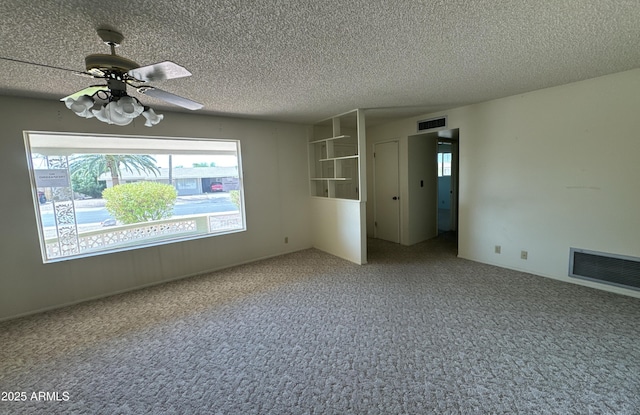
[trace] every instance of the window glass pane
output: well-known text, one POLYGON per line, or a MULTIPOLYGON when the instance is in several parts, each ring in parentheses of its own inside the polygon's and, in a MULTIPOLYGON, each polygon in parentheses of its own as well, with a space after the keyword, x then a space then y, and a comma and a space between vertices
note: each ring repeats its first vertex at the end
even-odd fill
POLYGON ((442 174, 442 176, 451 176, 451 166, 452 154, 450 153, 443 153, 442 174))
POLYGON ((205 237, 245 230, 240 148, 238 140, 217 140, 60 134, 28 132, 25 136, 32 177, 32 185, 44 263, 54 261, 189 239, 205 237))
POLYGON ((451 176, 451 164, 452 160, 451 143, 445 142, 438 142, 438 153, 437 157, 438 167, 438 177, 451 176))

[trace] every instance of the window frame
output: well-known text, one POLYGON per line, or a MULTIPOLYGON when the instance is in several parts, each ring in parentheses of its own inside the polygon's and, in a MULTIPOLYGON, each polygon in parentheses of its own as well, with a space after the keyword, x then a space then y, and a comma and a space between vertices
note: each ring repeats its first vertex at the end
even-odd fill
MULTIPOLYGON (((35 131, 28 130, 23 132, 28 169, 42 259, 44 264, 90 257, 200 239, 222 236, 247 230, 241 147, 241 142, 237 139, 203 138, 131 135, 123 134, 105 134, 35 131), (178 155, 235 155, 239 198, 239 226, 216 231, 211 229, 212 211, 199 215, 207 218, 193 218, 199 224, 196 229, 206 228, 208 232, 176 235, 150 239, 140 238, 125 246, 121 244, 112 247, 88 248, 81 246, 76 213, 76 199, 72 190, 69 157, 73 154, 113 154, 110 150, 117 154, 178 155), (39 137, 34 141, 43 141, 43 137, 50 139, 60 138, 74 143, 83 142, 82 146, 109 152, 103 153, 99 151, 89 152, 83 147, 83 151, 74 153, 75 147, 62 144, 47 147, 46 151, 58 150, 58 154, 45 154, 46 157, 66 157, 66 169, 68 193, 72 196, 63 202, 73 204, 73 221, 71 225, 75 227, 76 247, 77 252, 52 257, 47 251, 46 237, 42 217, 40 198, 40 189, 36 175, 38 169, 34 167, 33 154, 43 154, 37 151, 45 148, 31 145, 35 137, 39 137), (96 142, 87 144, 87 138, 107 141, 113 146, 114 142, 121 143, 121 147, 111 147, 96 142), (141 144, 153 144, 152 148, 140 148, 141 144), (235 150, 230 152, 231 144, 235 150), (139 147, 132 149, 131 145, 139 147), (207 225, 202 225, 205 220, 207 225)), ((171 226, 166 223, 180 221, 172 218, 163 221, 141 222, 128 226, 150 227, 156 223, 163 230, 171 226)), ((63 239, 65 235, 60 233, 59 218, 54 216, 56 230, 54 238, 63 239)), ((49 169, 49 160, 47 160, 47 169, 49 169)), ((61 252, 63 244, 59 244, 61 252)), ((136 233, 135 229, 129 233, 136 233)))

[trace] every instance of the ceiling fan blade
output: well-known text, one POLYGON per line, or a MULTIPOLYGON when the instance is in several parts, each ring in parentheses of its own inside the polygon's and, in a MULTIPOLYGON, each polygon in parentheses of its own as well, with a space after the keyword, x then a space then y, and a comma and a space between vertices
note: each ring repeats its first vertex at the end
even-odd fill
POLYGON ((188 109, 192 110, 196 110, 201 109, 203 105, 194 101, 188 99, 168 92, 154 87, 146 86, 142 86, 137 89, 139 92, 152 97, 160 99, 172 104, 188 109))
POLYGON ((167 61, 136 68, 129 71, 128 75, 143 82, 151 82, 169 79, 172 79, 190 76, 192 75, 187 69, 171 61, 167 61))
POLYGON ((94 85, 79 91, 75 93, 61 99, 60 100, 60 101, 64 101, 69 98, 74 98, 72 99, 76 100, 81 96, 85 95, 92 96, 96 93, 100 91, 108 91, 109 87, 106 85, 94 85))
POLYGON ((49 65, 31 62, 27 61, 4 57, 0 57, 1 60, 5 60, 7 61, 38 66, 52 69, 68 71, 73 73, 77 75, 90 77, 92 78, 97 77, 90 73, 66 68, 49 65))

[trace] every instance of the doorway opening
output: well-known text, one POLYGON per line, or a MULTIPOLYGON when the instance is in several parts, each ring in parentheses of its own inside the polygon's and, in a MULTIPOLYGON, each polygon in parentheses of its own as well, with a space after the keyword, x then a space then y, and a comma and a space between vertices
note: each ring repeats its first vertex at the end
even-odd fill
POLYGON ((458 139, 459 129, 442 131, 438 132, 437 149, 437 218, 437 227, 439 236, 457 236, 458 214, 458 139))
POLYGON ((451 203, 452 195, 451 176, 452 142, 438 141, 438 150, 437 154, 438 168, 438 233, 441 234, 452 230, 451 203))

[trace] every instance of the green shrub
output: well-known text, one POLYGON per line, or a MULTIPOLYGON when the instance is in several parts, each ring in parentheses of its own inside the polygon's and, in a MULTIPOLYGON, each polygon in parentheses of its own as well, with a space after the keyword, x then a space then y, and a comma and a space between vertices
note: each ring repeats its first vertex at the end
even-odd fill
POLYGON ((176 189, 171 185, 152 182, 139 182, 137 183, 124 184, 105 189, 102 194, 106 202, 105 206, 109 213, 118 221, 124 224, 130 224, 168 218, 172 216, 174 204, 177 197, 176 189))
POLYGON ((240 195, 239 190, 230 190, 229 193, 231 201, 235 204, 239 211, 240 209, 240 195))
POLYGON ((98 181, 96 176, 73 174, 72 173, 71 178, 72 188, 74 192, 86 195, 92 198, 100 198, 102 192, 106 187, 105 181, 98 181))

